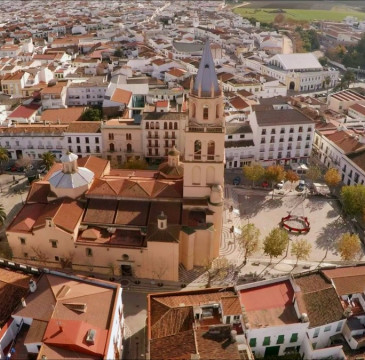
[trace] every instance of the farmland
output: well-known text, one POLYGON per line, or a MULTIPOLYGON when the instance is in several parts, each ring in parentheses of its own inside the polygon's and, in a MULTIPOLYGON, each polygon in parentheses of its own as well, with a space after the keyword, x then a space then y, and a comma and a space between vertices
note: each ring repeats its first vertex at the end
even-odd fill
POLYGON ((278 9, 282 10, 283 14, 286 18, 298 21, 306 21, 310 22, 316 20, 341 21, 347 16, 353 16, 361 20, 365 20, 365 7, 363 2, 350 1, 345 3, 338 3, 330 1, 320 1, 316 2, 312 1, 300 1, 296 2, 292 1, 255 1, 238 8, 234 9, 235 12, 246 18, 255 18, 257 21, 269 23, 273 22, 274 18, 278 13, 278 9))

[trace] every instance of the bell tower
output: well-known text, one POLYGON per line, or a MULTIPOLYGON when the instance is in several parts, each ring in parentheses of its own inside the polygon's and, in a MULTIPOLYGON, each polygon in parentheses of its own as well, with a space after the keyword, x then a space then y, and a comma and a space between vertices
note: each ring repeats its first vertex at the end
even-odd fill
POLYGON ((222 91, 219 85, 211 52, 208 40, 205 45, 197 74, 195 80, 191 80, 189 99, 189 119, 185 131, 185 150, 184 173, 184 198, 199 198, 210 197, 212 186, 219 185, 223 188, 224 184, 224 157, 225 125, 223 99, 222 91))

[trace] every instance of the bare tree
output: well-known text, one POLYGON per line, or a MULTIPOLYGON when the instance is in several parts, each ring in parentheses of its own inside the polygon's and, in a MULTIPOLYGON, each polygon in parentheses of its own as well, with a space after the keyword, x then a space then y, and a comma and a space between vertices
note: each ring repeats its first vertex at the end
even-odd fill
POLYGON ((154 266, 153 274, 157 277, 159 286, 162 286, 161 278, 164 276, 168 269, 168 266, 166 261, 164 258, 160 257, 158 260, 158 262, 157 267, 155 262, 154 266))
POLYGON ((72 268, 73 261, 75 254, 73 251, 71 251, 66 254, 65 254, 61 257, 61 261, 60 261, 62 269, 68 268, 72 268))
POLYGON ((16 161, 16 166, 19 167, 23 167, 27 169, 31 164, 32 161, 31 160, 29 156, 25 155, 21 157, 16 161))
POLYGON ((211 286, 211 282, 214 278, 219 279, 225 278, 226 274, 227 276, 229 263, 226 257, 219 257, 215 259, 206 259, 203 266, 207 273, 208 277, 207 281, 206 288, 210 288, 211 286))
POLYGON ((43 251, 38 247, 36 247, 32 246, 31 249, 34 253, 36 256, 36 261, 43 265, 44 266, 46 266, 48 262, 49 258, 49 256, 43 251))

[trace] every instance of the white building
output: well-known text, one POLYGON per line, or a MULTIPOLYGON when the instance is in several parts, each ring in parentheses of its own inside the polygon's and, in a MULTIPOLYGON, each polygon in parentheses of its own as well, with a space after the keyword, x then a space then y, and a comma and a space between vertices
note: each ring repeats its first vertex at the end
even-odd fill
POLYGON ((253 133, 254 140, 256 147, 255 160, 260 162, 266 166, 274 164, 280 164, 284 165, 294 163, 306 163, 310 155, 312 145, 314 130, 314 123, 312 120, 296 110, 288 108, 286 109, 281 106, 274 106, 271 110, 265 105, 254 105, 251 113, 248 117, 253 133))

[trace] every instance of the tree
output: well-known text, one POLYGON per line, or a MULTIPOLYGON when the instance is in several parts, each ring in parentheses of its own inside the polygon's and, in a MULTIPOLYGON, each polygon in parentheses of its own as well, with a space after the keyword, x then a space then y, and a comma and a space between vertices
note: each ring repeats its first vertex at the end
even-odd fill
POLYGON ((141 170, 149 168, 147 162, 143 159, 136 159, 135 157, 131 157, 130 159, 125 162, 121 165, 121 168, 126 169, 137 169, 141 170))
POLYGON ((97 121, 101 120, 101 110, 96 108, 89 108, 85 110, 82 115, 81 118, 82 121, 97 121))
POLYGON ((211 286, 211 282, 214 278, 218 278, 222 279, 223 278, 227 275, 229 263, 227 259, 223 256, 224 257, 219 257, 215 259, 207 259, 204 263, 204 268, 207 273, 208 277, 207 281, 206 288, 210 288, 211 286))
POLYGON ((265 178, 269 181, 270 181, 273 186, 273 183, 277 183, 285 179, 285 171, 282 165, 272 165, 268 167, 267 167, 265 171, 265 178))
POLYGON ((329 85, 331 84, 331 78, 328 76, 327 75, 324 81, 326 87, 327 93, 328 96, 329 85))
POLYGON ((114 55, 114 56, 118 57, 122 57, 123 56, 123 52, 121 48, 119 48, 115 50, 114 55))
POLYGON ((331 188, 336 187, 334 186, 338 185, 341 180, 341 176, 336 168, 329 168, 324 176, 324 179, 327 185, 331 188))
POLYGON ((31 160, 29 156, 25 155, 23 156, 21 156, 15 163, 17 167, 23 167, 27 169, 31 164, 32 161, 31 160))
POLYGON ((168 270, 168 266, 166 261, 164 258, 160 257, 156 263, 154 264, 154 268, 153 273, 158 279, 158 285, 161 286, 163 285, 161 280, 164 275, 168 270))
POLYGON ((307 260, 311 251, 312 246, 311 245, 306 239, 298 239, 292 242, 291 251, 291 255, 295 256, 296 258, 296 262, 295 267, 297 264, 299 259, 300 260, 307 260))
POLYGON ((344 233, 342 236, 339 240, 337 246, 338 250, 340 253, 342 260, 347 261, 355 260, 356 257, 360 255, 361 251, 361 243, 359 238, 357 234, 344 233))
POLYGON ((290 181, 293 186, 293 183, 299 180, 299 177, 297 173, 291 170, 290 170, 286 172, 286 180, 290 181))
POLYGON ((311 180, 313 182, 317 181, 321 177, 322 173, 320 168, 318 166, 314 165, 315 166, 310 166, 306 174, 307 178, 311 180))
POLYGON ((356 186, 344 186, 342 187, 340 196, 344 212, 351 216, 356 216, 364 213, 365 195, 365 185, 358 185, 356 186))
POLYGON ((9 159, 8 152, 5 148, 1 147, 0 148, 0 165, 1 173, 3 173, 3 163, 7 162, 9 159))
POLYGON ((44 165, 45 165, 47 170, 49 170, 51 168, 55 161, 55 155, 51 152, 46 152, 42 154, 42 161, 44 165))
POLYGON ((0 228, 4 225, 7 217, 7 215, 4 207, 1 203, 0 206, 0 228))
POLYGON ((110 276, 109 280, 114 281, 116 272, 117 270, 117 264, 113 263, 115 262, 110 261, 107 266, 108 266, 108 273, 110 276))
POLYGON ((257 181, 264 177, 265 171, 261 164, 255 162, 250 165, 245 165, 243 168, 243 173, 246 178, 252 181, 254 187, 256 181, 257 181))
POLYGON ((280 13, 276 15, 274 19, 274 23, 276 24, 280 24, 284 23, 285 19, 285 16, 281 13, 280 13))
POLYGON ((283 253, 287 247, 288 246, 289 238, 287 231, 283 229, 279 228, 274 228, 265 239, 264 242, 263 247, 264 253, 270 257, 270 264, 272 261, 273 256, 275 258, 283 254, 283 253))
POLYGON ((260 230, 253 224, 250 223, 246 225, 241 227, 241 234, 235 239, 237 240, 240 247, 242 249, 244 253, 244 264, 248 263, 247 262, 247 258, 259 250, 260 240, 260 230))
POLYGON ((37 246, 38 247, 31 246, 31 250, 35 253, 36 257, 36 261, 37 261, 44 266, 46 266, 48 262, 49 258, 49 256, 37 246))

